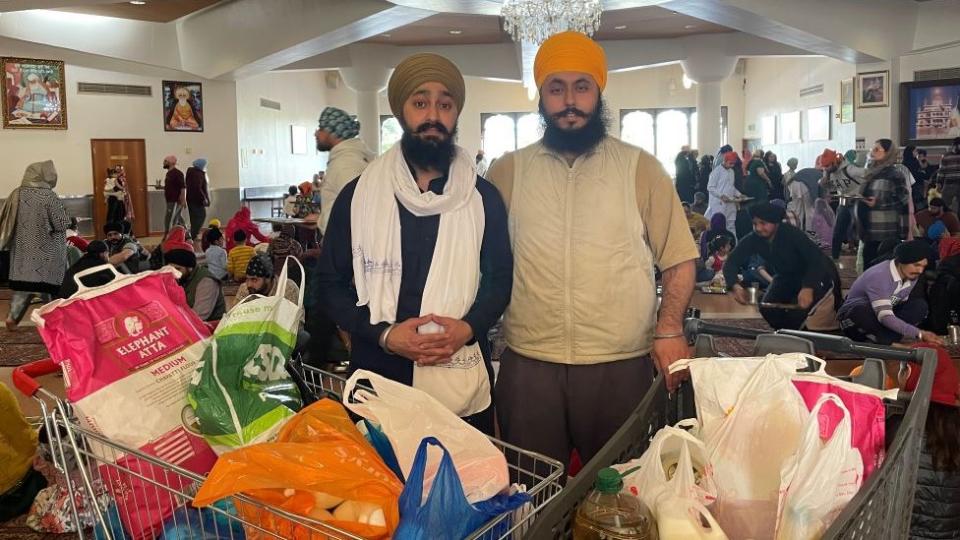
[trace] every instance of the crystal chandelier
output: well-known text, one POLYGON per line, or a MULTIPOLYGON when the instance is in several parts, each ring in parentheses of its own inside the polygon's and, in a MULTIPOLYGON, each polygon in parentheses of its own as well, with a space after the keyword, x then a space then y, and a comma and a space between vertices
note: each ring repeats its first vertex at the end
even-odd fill
POLYGON ((602 10, 601 0, 504 0, 501 11, 504 22, 504 28, 516 42, 530 42, 538 45, 554 34, 570 30, 577 31, 591 36, 599 27, 602 10))

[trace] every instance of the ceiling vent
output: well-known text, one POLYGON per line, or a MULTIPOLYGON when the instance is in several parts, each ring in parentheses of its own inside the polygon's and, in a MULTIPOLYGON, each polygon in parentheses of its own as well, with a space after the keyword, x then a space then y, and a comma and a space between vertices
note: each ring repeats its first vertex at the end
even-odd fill
POLYGON ((941 69, 914 71, 914 81, 930 81, 960 78, 960 67, 955 67, 951 68, 941 69))
POLYGON ((102 83, 98 83, 78 82, 78 93, 85 94, 120 95, 149 97, 152 96, 152 87, 140 85, 126 85, 102 83))
POLYGON ((800 97, 808 97, 816 95, 823 94, 824 90, 824 84, 818 84, 810 87, 802 88, 799 92, 800 97))
POLYGON ((264 98, 260 98, 260 106, 264 108, 280 111, 282 107, 280 102, 275 101, 264 98))

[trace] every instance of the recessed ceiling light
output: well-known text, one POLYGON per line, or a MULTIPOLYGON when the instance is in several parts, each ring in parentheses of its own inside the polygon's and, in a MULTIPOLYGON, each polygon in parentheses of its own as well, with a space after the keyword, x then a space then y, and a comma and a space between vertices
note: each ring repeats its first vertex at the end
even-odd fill
POLYGON ((685 25, 684 28, 689 30, 690 29, 694 29, 696 26, 697 25, 689 24, 687 25, 685 25))
POLYGON ((625 25, 619 25, 614 27, 615 30, 623 30, 627 28, 627 26, 625 25))
POLYGON ((452 29, 454 30, 449 30, 449 34, 452 35, 460 35, 462 34, 462 30, 456 29, 452 29))
POLYGON ((145 5, 147 1, 143 0, 130 0, 129 3, 135 5, 145 5))
POLYGON ((381 34, 381 36, 385 38, 390 38, 391 36, 391 34, 387 33, 381 34))

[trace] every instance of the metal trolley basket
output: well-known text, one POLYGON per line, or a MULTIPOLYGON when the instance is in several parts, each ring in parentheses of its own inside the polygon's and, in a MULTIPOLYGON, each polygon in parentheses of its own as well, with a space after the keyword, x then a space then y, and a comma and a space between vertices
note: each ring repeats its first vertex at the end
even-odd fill
MULTIPOLYGON (((38 400, 44 413, 41 421, 49 434, 56 467, 66 472, 81 480, 90 502, 96 502, 111 478, 127 475, 146 484, 144 506, 150 508, 153 501, 172 501, 176 509, 190 503, 203 481, 203 477, 172 464, 117 443, 78 424, 72 416, 69 404, 42 388, 33 378, 59 371, 59 367, 48 359, 18 367, 14 374, 16 385, 23 393, 38 400), (126 465, 117 460, 126 455, 137 457, 126 465)), ((363 540, 357 536, 321 522, 270 506, 242 494, 233 496, 233 501, 245 509, 243 518, 215 505, 207 508, 217 519, 201 519, 200 510, 187 506, 188 510, 176 512, 165 522, 178 527, 179 537, 201 539, 284 538, 270 526, 284 520, 296 528, 298 538, 349 540, 363 540)), ((469 539, 497 539, 520 538, 543 509, 562 490, 559 480, 564 468, 561 463, 541 455, 521 449, 491 438, 494 445, 506 454, 511 480, 525 486, 533 501, 519 510, 498 516, 473 533, 469 539)), ((346 383, 345 378, 311 367, 289 363, 291 374, 310 401, 325 397, 339 399, 346 383)), ((115 540, 120 523, 115 507, 105 508, 98 504, 91 504, 99 531, 78 531, 78 537, 115 540)), ((144 521, 151 524, 159 519, 148 511, 144 521)), ((79 509, 73 507, 74 518, 79 509)))
MULTIPOLYGON (((908 536, 922 440, 937 358, 934 351, 927 349, 903 349, 856 343, 847 338, 809 332, 782 330, 773 334, 706 323, 696 319, 687 319, 685 328, 688 338, 696 341, 696 357, 717 357, 713 336, 755 339, 755 354, 802 352, 813 354, 816 349, 842 353, 853 353, 866 357, 862 378, 854 381, 871 385, 885 378, 884 360, 919 362, 922 366, 918 387, 914 393, 900 392, 897 399, 886 402, 888 431, 886 459, 880 469, 872 475, 824 534, 823 539, 900 539, 908 536)), ((696 415, 690 383, 684 383, 675 395, 668 395, 662 377, 657 378, 639 405, 624 424, 541 514, 526 538, 540 540, 571 538, 573 521, 578 507, 589 492, 600 469, 637 458, 647 449, 651 437, 662 427, 696 415)))

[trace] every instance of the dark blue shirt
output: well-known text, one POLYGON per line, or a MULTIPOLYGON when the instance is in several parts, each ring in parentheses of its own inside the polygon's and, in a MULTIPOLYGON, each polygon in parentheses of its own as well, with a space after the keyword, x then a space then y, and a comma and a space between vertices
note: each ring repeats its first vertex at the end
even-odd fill
MULTIPOLYGON (((390 325, 386 322, 371 326, 369 307, 356 305, 358 298, 353 282, 351 227, 351 204, 358 180, 354 180, 343 189, 335 201, 327 227, 315 280, 320 306, 331 320, 352 336, 351 369, 366 369, 405 384, 412 384, 413 362, 402 357, 385 353, 378 345, 379 335, 390 325)), ((509 240, 506 209, 500 194, 492 184, 478 176, 476 187, 481 196, 485 222, 480 255, 480 284, 475 302, 463 319, 471 326, 474 337, 480 346, 489 371, 490 349, 486 334, 506 309, 511 295, 513 272, 513 258, 509 240)), ((402 271, 396 318, 397 323, 420 316, 422 297, 436 244, 440 215, 416 217, 398 201, 401 237, 402 271)), ((430 181, 429 190, 441 195, 447 180, 442 177, 430 181)))

